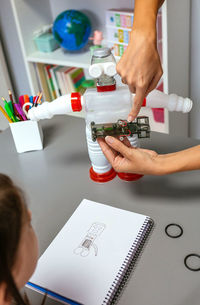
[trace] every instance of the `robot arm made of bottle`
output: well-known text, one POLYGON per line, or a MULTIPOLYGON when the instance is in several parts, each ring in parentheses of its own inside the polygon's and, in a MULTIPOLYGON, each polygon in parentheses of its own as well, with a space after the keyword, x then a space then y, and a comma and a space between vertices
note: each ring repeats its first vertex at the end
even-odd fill
POLYGON ((45 102, 40 105, 36 107, 32 107, 28 112, 28 118, 33 121, 38 121, 42 119, 50 119, 55 115, 61 115, 70 113, 79 111, 78 112, 82 111, 83 106, 84 102, 84 98, 78 93, 70 93, 72 94, 67 94, 59 97, 53 101, 51 102, 45 102))
MULTIPOLYGON (((28 112, 28 118, 34 121, 38 121, 41 119, 51 119, 55 115, 59 115, 66 114, 79 111, 80 112, 84 108, 85 104, 85 100, 84 95, 82 96, 78 93, 72 93, 70 94, 64 95, 58 98, 51 102, 44 102, 43 104, 36 107, 32 107, 28 112)), ((155 108, 165 108, 170 111, 174 111, 186 113, 190 112, 192 108, 192 101, 188 98, 184 98, 177 95, 173 94, 168 95, 164 93, 157 90, 153 90, 153 91, 149 93, 147 97, 144 99, 142 107, 155 108)), ((133 101, 134 99, 134 93, 133 95, 133 101)))

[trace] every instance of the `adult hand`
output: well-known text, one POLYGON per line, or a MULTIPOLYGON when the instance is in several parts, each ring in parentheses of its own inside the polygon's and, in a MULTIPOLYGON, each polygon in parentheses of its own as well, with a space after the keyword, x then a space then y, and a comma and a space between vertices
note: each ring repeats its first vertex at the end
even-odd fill
POLYGON ((139 113, 143 101, 146 95, 151 91, 156 88, 156 86, 163 73, 159 56, 156 45, 156 40, 155 31, 148 31, 139 29, 135 29, 131 32, 131 36, 129 44, 121 59, 117 65, 117 71, 122 78, 122 82, 128 85, 131 92, 135 93, 134 102, 130 113, 128 117, 128 121, 133 121, 139 113))
POLYGON ((126 137, 122 143, 117 139, 108 135, 105 139, 98 139, 98 142, 104 154, 114 169, 118 172, 122 172, 142 174, 158 175, 162 175, 172 173, 193 170, 200 170, 200 145, 195 146, 184 150, 172 153, 164 154, 165 155, 158 154, 154 151, 146 149, 135 148, 131 147, 130 143, 126 137))
POLYGON ((115 170, 115 171, 120 172, 133 173, 142 174, 161 175, 165 173, 162 170, 162 159, 165 156, 158 155, 155 151, 144 149, 131 147, 130 143, 126 137, 123 142, 122 142, 115 138, 110 136, 106 136, 105 140, 100 138, 99 137, 98 142, 105 156, 115 170))

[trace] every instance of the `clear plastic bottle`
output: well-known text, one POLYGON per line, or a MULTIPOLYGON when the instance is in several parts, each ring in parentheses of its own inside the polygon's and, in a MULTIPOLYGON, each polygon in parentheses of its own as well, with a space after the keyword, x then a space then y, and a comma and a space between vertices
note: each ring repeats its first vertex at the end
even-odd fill
POLYGON ((114 57, 109 48, 101 48, 95 50, 92 57, 91 62, 90 74, 92 74, 91 72, 91 68, 95 69, 95 65, 100 75, 98 77, 98 74, 94 75, 97 81, 97 86, 103 86, 115 84, 115 82, 114 75, 111 76, 105 73, 106 72, 113 67, 115 70, 115 74, 116 74, 116 70, 115 68, 116 66, 116 62, 114 57))

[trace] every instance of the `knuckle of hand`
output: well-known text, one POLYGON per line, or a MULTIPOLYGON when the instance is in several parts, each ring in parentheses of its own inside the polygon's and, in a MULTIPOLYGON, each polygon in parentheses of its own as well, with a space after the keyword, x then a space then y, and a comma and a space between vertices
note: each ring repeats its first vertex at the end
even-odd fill
POLYGON ((125 82, 127 81, 126 76, 126 71, 122 70, 121 69, 119 73, 118 71, 118 73, 125 82))
POLYGON ((121 72, 121 66, 119 65, 117 65, 116 68, 117 73, 120 74, 121 72))
POLYGON ((121 75, 123 73, 124 75, 124 71, 123 66, 121 63, 118 63, 116 67, 116 69, 117 73, 121 75))
POLYGON ((132 150, 131 148, 127 150, 127 157, 130 159, 133 157, 132 150))
POLYGON ((135 94, 136 93, 136 89, 135 86, 132 86, 131 88, 131 92, 135 94))
POLYGON ((163 74, 163 72, 162 67, 159 72, 159 76, 160 78, 163 74))
POLYGON ((142 89, 146 87, 147 83, 147 81, 142 78, 139 78, 137 82, 137 87, 140 89, 142 89))
POLYGON ((127 78, 127 83, 130 85, 134 85, 134 79, 132 75, 128 75, 127 78))
POLYGON ((121 75, 121 68, 117 66, 116 65, 116 70, 117 74, 121 75))
POLYGON ((109 150, 107 147, 103 146, 101 146, 102 153, 103 152, 106 156, 108 154, 109 150))
POLYGON ((135 93, 136 91, 135 90, 135 86, 134 88, 131 84, 129 87, 129 91, 130 89, 131 93, 135 93))

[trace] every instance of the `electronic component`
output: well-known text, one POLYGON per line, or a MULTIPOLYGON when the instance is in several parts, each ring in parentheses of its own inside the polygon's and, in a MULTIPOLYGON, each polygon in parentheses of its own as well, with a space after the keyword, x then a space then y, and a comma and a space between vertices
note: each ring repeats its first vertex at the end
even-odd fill
POLYGON ((124 140, 122 139, 126 136, 128 136, 132 137, 134 134, 138 134, 138 138, 148 138, 150 137, 150 133, 149 118, 145 116, 139 116, 141 117, 137 117, 136 122, 129 122, 125 120, 119 120, 115 123, 95 124, 95 122, 91 122, 91 129, 92 139, 94 142, 98 138, 104 138, 107 136, 119 136, 120 140, 124 140))

